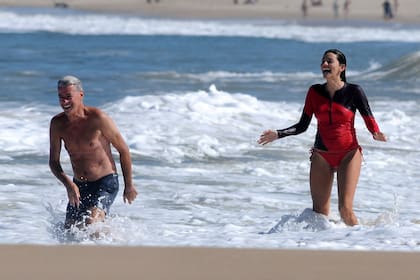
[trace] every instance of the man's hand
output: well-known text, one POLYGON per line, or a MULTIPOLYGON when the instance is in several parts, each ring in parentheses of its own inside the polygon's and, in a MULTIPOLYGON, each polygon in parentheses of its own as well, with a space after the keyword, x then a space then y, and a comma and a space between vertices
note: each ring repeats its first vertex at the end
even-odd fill
POLYGON ((69 201, 69 204, 74 207, 79 208, 80 202, 80 193, 78 188, 77 185, 72 182, 71 182, 70 186, 68 186, 66 187, 69 201))
POLYGON ((130 204, 134 201, 137 195, 137 192, 134 186, 126 186, 124 190, 123 197, 124 204, 128 202, 130 204))

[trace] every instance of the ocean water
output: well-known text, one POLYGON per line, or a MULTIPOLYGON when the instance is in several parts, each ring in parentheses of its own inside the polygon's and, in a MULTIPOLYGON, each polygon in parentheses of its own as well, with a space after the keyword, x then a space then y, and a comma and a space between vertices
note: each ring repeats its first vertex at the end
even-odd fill
MULTIPOLYGON (((0 9, 0 168, 0 244, 96 244, 134 246, 209 246, 214 247, 355 250, 385 250, 420 251, 420 148, 420 109, 420 26, 376 22, 228 21, 170 20, 54 9, 0 9), (67 199, 65 189, 50 172, 48 165, 49 142, 48 131, 51 117, 60 112, 56 90, 56 79, 67 74, 77 75, 84 82, 86 104, 96 106, 107 112, 116 122, 132 152, 134 180, 140 194, 133 205, 124 205, 120 191, 106 222, 98 226, 103 233, 99 239, 90 239, 90 229, 67 235, 62 229, 67 199), (263 147, 256 143, 261 131, 270 128, 285 128, 299 119, 307 89, 312 83, 323 83, 319 66, 323 50, 338 47, 348 56, 348 81, 360 84, 365 90, 378 123, 390 140, 386 143, 373 141, 358 114, 356 122, 359 141, 364 149, 364 161, 354 204, 361 225, 347 228, 340 220, 337 209, 337 190, 333 188, 331 215, 326 217, 312 213, 308 182, 309 151, 314 140, 316 125, 315 119, 306 133, 284 139, 263 147)), ((63 149, 62 161, 65 171, 71 176, 69 158, 63 149)))

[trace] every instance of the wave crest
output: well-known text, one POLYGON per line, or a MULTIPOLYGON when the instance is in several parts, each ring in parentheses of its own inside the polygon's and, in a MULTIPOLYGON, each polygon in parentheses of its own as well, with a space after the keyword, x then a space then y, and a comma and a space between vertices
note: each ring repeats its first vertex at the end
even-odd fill
POLYGON ((417 79, 420 74, 420 51, 406 55, 400 58, 399 59, 379 68, 374 71, 367 73, 366 76, 370 78, 381 79, 398 79, 396 80, 405 79, 403 80, 410 79, 417 79))
POLYGON ((251 37, 294 40, 308 42, 372 42, 377 41, 420 42, 420 29, 411 27, 373 25, 364 27, 356 26, 348 26, 333 24, 328 24, 316 26, 304 25, 288 21, 213 21, 191 20, 172 20, 156 19, 128 16, 106 15, 101 14, 85 13, 70 10, 65 12, 31 10, 32 12, 23 12, 17 9, 11 10, 0 10, 0 32, 49 32, 85 35, 162 35, 191 36, 218 36, 251 37))

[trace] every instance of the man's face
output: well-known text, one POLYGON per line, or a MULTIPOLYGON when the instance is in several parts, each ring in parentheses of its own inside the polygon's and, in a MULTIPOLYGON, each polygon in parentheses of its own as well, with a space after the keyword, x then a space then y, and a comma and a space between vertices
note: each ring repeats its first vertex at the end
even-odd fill
POLYGON ((58 90, 58 96, 60 105, 63 109, 65 113, 69 113, 73 110, 77 108, 82 104, 83 91, 78 90, 76 86, 72 85, 68 85, 68 86, 59 87, 58 90))

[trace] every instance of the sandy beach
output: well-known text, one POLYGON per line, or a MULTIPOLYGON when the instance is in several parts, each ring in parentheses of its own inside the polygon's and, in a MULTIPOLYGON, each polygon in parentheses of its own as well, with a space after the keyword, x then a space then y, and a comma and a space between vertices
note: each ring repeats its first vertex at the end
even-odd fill
POLYGON ((343 280, 358 279, 382 280, 391 279, 418 279, 419 275, 417 268, 420 259, 420 255, 416 253, 388 252, 354 252, 283 250, 195 248, 179 247, 180 248, 140 247, 70 246, 38 246, 22 245, 14 246, 2 245, 0 251, 0 257, 2 272, 2 279, 10 280, 15 279, 134 279, 161 280, 170 279, 195 280, 199 279, 206 280, 238 279, 242 280, 269 279, 339 279, 343 280))
MULTIPOLYGON (((300 19, 304 18, 301 8, 303 1, 289 0, 254 0, 255 4, 245 4, 245 0, 238 0, 236 5, 233 0, 151 0, 149 4, 147 0, 138 1, 130 0, 112 1, 90 0, 86 1, 80 0, 48 1, 50 0, 31 0, 13 1, 1 0, 0 6, 7 7, 21 6, 32 7, 53 7, 57 4, 65 4, 70 8, 103 12, 133 13, 144 16, 187 19, 192 18, 221 19, 300 19)), ((383 21, 383 0, 374 0, 370 1, 356 0, 351 1, 346 13, 344 9, 344 0, 338 1, 338 18, 342 19, 351 20, 383 21)), ((420 23, 420 1, 414 0, 406 0, 404 1, 389 1, 392 5, 395 16, 391 21, 397 22, 420 23)), ((305 18, 311 20, 326 20, 335 18, 333 7, 334 0, 323 0, 321 5, 311 5, 313 1, 307 0, 307 15, 305 18)))

